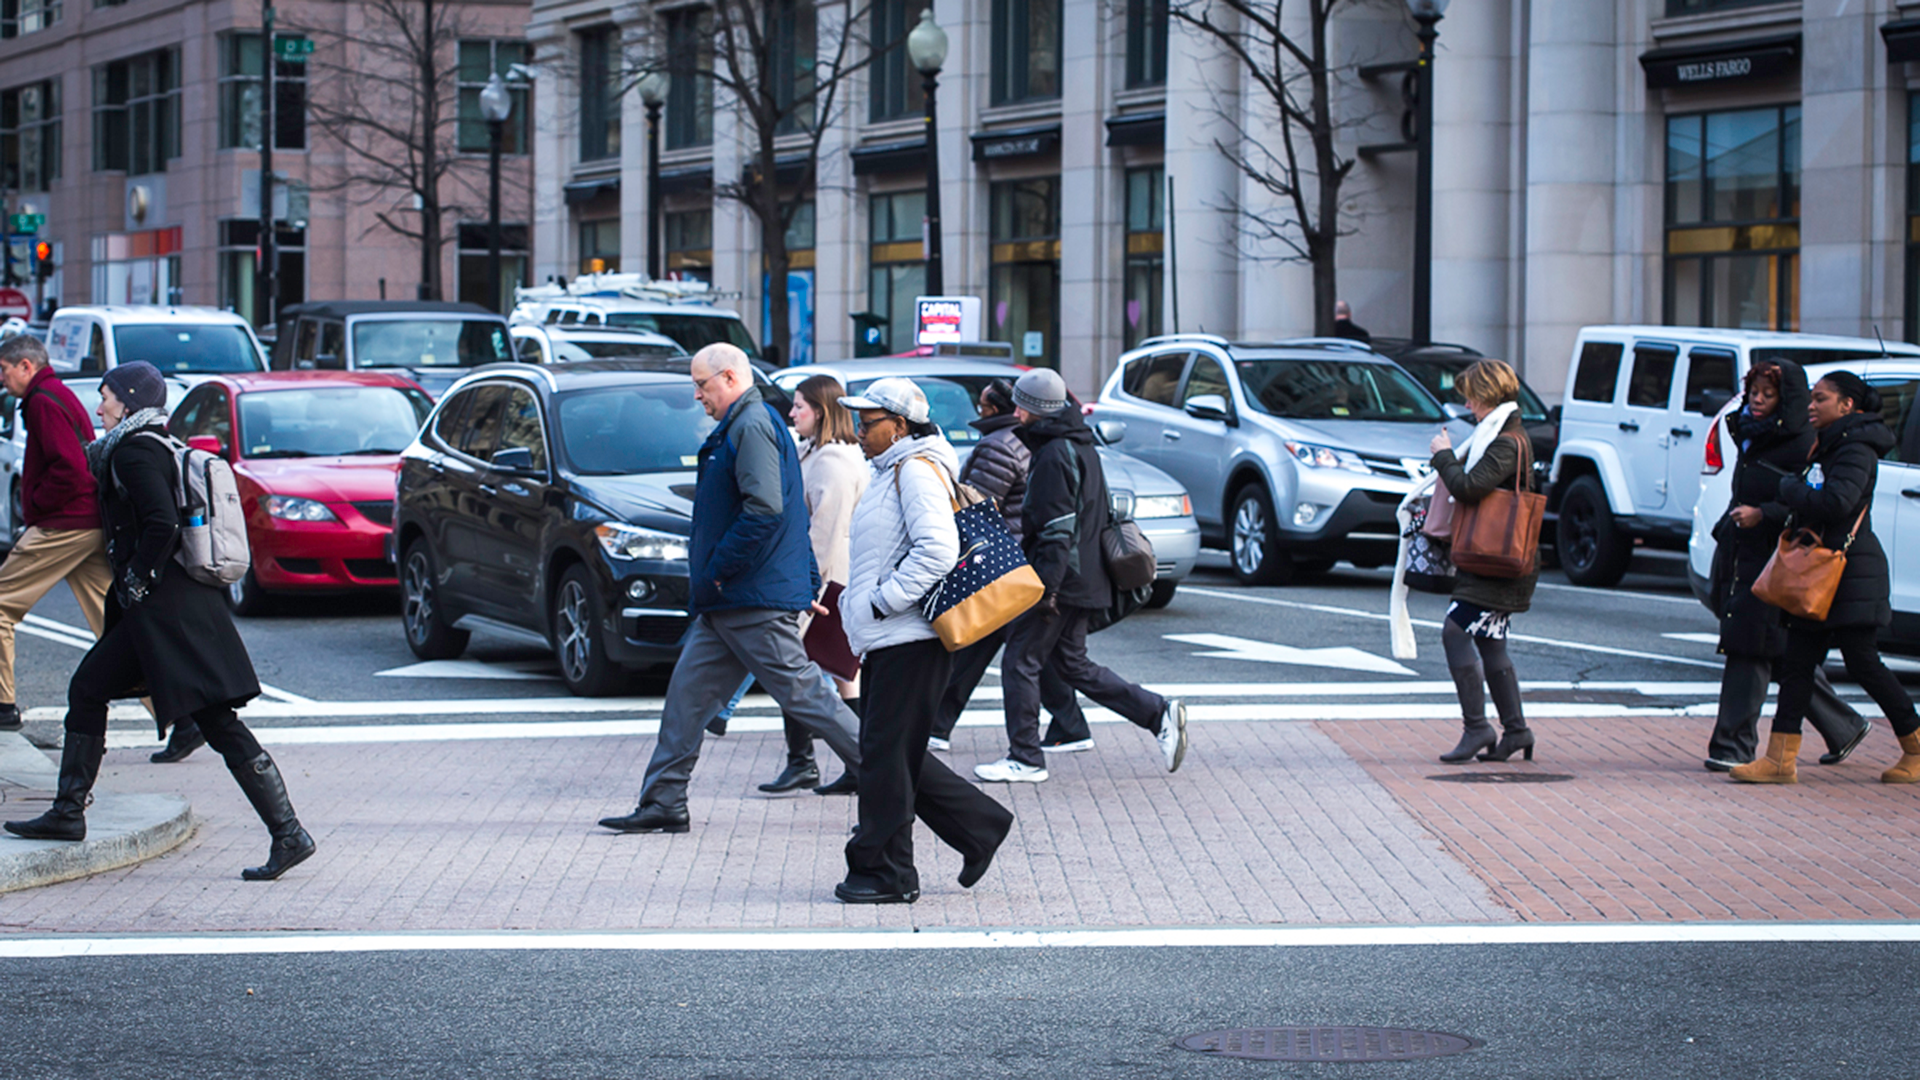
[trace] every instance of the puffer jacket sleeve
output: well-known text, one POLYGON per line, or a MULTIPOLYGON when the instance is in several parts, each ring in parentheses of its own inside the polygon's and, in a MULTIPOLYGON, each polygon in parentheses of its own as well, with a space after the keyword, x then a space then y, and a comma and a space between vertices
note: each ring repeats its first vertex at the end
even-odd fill
POLYGON ((892 478, 898 482, 903 527, 908 541, 906 555, 879 582, 872 601, 884 616, 899 613, 918 603, 953 567, 959 555, 959 541, 946 473, 939 463, 917 458, 902 462, 892 478))
POLYGON ((1818 529, 1832 545, 1836 536, 1842 541, 1864 505, 1877 473, 1878 458, 1873 449, 1863 443, 1849 442, 1821 458, 1824 479, 1821 488, 1810 487, 1802 476, 1788 476, 1780 482, 1779 502, 1793 514, 1797 525, 1818 529))
POLYGON ((995 500, 1011 530, 1017 537, 1022 504, 1027 486, 1030 452, 1010 429, 989 436, 976 447, 969 459, 962 480, 995 500))

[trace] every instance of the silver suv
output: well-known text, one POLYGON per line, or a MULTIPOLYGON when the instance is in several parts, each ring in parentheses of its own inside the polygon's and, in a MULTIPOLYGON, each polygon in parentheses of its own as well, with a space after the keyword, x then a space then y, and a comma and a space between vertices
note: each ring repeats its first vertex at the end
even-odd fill
POLYGON ((1396 507, 1413 482, 1428 471, 1430 439, 1445 424, 1459 444, 1470 431, 1400 367, 1355 341, 1316 338, 1270 343, 1231 343, 1216 336, 1190 334, 1153 337, 1123 356, 1093 407, 1096 418, 1126 423, 1123 449, 1172 475, 1189 490, 1204 542, 1230 550, 1235 575, 1249 584, 1284 584, 1300 573, 1321 573, 1341 559, 1366 568, 1393 562, 1397 541, 1396 507))

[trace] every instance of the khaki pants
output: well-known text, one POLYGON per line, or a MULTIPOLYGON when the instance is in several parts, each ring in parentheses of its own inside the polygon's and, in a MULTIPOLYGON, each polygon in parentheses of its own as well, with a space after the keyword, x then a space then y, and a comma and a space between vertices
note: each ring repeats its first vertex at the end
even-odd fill
POLYGON ((96 638, 104 632, 104 599, 113 579, 105 548, 104 532, 99 529, 50 530, 29 526, 0 566, 0 704, 15 702, 14 658, 14 627, 61 579, 67 582, 96 638))

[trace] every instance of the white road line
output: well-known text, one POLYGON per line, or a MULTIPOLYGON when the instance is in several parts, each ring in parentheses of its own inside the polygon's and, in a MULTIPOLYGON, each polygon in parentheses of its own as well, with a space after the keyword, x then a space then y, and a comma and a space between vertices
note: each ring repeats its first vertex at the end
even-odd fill
MULTIPOLYGON (((1509 634, 1508 641, 1543 645, 1583 652, 1650 660, 1672 664, 1722 670, 1723 662, 1697 660, 1666 655, 1521 634, 1509 634)), ((1389 617, 1386 613, 1231 593, 1217 590, 1183 587, 1182 591, 1196 595, 1380 621, 1386 621, 1389 617)), ((1413 625, 1429 629, 1439 629, 1442 625, 1439 621, 1413 620, 1413 625)))
POLYGON ((1607 590, 1590 587, 1543 582, 1538 582, 1536 588, 1580 593, 1595 597, 1626 597, 1636 599, 1687 605, 1706 610, 1699 600, 1690 595, 1684 596, 1670 596, 1631 590, 1607 590))
MULTIPOLYGON (((73 626, 29 613, 15 629, 32 635, 84 650, 91 649, 97 640, 89 628, 73 626)), ((312 704, 313 699, 262 683, 261 688, 262 697, 288 704, 312 704)), ((40 710, 28 710, 30 715, 40 710)), ((56 710, 63 717, 64 710, 56 710)))
POLYGON ((115 957, 224 956, 416 952, 554 951, 559 952, 859 952, 964 950, 1136 948, 1248 948, 1469 947, 1529 945, 1816 943, 1906 944, 1920 942, 1920 922, 1801 923, 1758 921, 1743 923, 1551 923, 1412 926, 1227 927, 1152 927, 1127 929, 977 930, 567 931, 455 931, 451 932, 215 934, 189 936, 75 935, 0 939, 0 958, 28 960, 115 957))

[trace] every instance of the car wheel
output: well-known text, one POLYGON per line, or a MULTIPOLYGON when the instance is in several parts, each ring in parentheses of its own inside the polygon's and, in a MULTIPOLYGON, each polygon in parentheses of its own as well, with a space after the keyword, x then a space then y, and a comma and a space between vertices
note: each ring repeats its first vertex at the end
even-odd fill
POLYGON ((438 602, 434 564, 427 542, 418 538, 407 549, 402 561, 401 575, 403 608, 403 626, 407 643, 415 655, 423 660, 451 659, 459 656, 467 646, 471 635, 446 623, 438 602))
POLYGON ((1169 605, 1175 594, 1178 586, 1178 582, 1170 579, 1160 579, 1153 582, 1149 599, 1144 604, 1144 608, 1156 610, 1163 609, 1169 605))
POLYGON ((1274 519, 1270 501, 1264 489, 1256 484, 1244 488, 1236 498, 1231 521, 1230 554, 1235 575, 1241 583, 1253 585, 1283 585, 1291 579, 1293 566, 1289 556, 1278 545, 1274 519))
POLYGON ((577 564, 564 574, 553 595, 551 621, 556 653, 562 677, 570 690, 577 695, 590 697, 607 696, 619 690, 625 682, 625 673, 608 658, 600 633, 602 605, 590 570, 577 564))
POLYGON ((1555 547, 1561 566, 1569 580, 1578 585, 1606 588, 1617 584, 1624 575, 1632 554, 1632 543, 1616 526, 1603 488, 1596 476, 1581 476, 1570 485, 1560 504, 1555 547))
POLYGON ((271 607, 271 599, 259 583, 253 571, 249 569, 239 580, 227 586, 226 597, 228 608, 236 615, 248 617, 267 614, 271 607))
POLYGON ((10 542, 17 545, 26 528, 21 485, 16 479, 11 485, 9 499, 9 524, 10 542))

